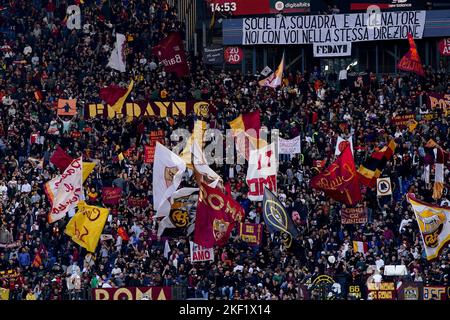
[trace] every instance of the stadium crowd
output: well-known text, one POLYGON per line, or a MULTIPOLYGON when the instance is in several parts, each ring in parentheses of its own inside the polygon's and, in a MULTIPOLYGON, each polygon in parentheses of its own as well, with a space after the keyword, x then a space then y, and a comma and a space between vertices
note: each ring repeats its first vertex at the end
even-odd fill
MULTIPOLYGON (((404 198, 408 189, 425 201, 433 203, 431 186, 422 180, 425 156, 424 145, 431 137, 445 150, 450 150, 449 117, 438 111, 432 120, 422 121, 428 111, 424 95, 428 92, 450 93, 449 75, 444 65, 439 71, 426 66, 426 77, 409 74, 385 74, 378 77, 368 70, 365 74, 337 82, 335 77, 323 74, 316 68, 310 72, 285 70, 284 86, 276 90, 258 87, 258 76, 232 71, 216 71, 203 64, 201 57, 189 57, 191 76, 181 79, 164 71, 150 51, 169 31, 184 31, 175 8, 160 0, 86 1, 82 4, 83 26, 82 30, 70 30, 62 24, 70 1, 61 0, 1 1, 7 9, 0 14, 1 69, 0 102, 0 271, 15 270, 20 276, 0 279, 0 287, 10 288, 10 300, 34 300, 88 299, 92 288, 156 286, 175 286, 186 289, 186 298, 283 300, 300 298, 299 284, 306 284, 318 275, 330 275, 341 285, 341 298, 347 298, 346 288, 350 282, 364 284, 371 276, 383 277, 383 265, 400 264, 407 266, 409 281, 449 286, 450 252, 447 247, 435 261, 427 262, 414 214, 404 198), (171 145, 170 134, 176 128, 192 128, 197 117, 193 114, 183 117, 139 119, 130 122, 120 119, 84 119, 82 106, 87 102, 101 103, 98 93, 100 88, 111 83, 127 84, 132 77, 136 81, 131 100, 208 100, 217 108, 217 114, 204 118, 212 128, 227 129, 229 122, 240 114, 260 109, 262 126, 279 129, 284 138, 302 137, 302 155, 281 158, 278 174, 278 195, 290 214, 298 212, 296 222, 299 234, 290 249, 283 250, 279 236, 271 236, 265 227, 260 247, 250 247, 234 233, 228 244, 222 248, 215 247, 215 261, 192 264, 189 258, 189 238, 185 236, 169 239, 171 251, 167 259, 163 254, 165 239, 156 237, 157 224, 152 207, 152 167, 143 163, 142 154, 147 132, 159 129, 166 130, 166 145, 171 145), (101 205, 101 187, 116 185, 124 189, 121 203, 113 208, 103 233, 113 235, 111 240, 101 240, 93 255, 71 241, 63 232, 68 217, 50 225, 46 219, 50 208, 43 185, 60 172, 48 160, 58 144, 73 157, 83 156, 87 161, 97 159, 98 164, 85 183, 87 203, 101 205), (363 205, 368 208, 369 222, 364 225, 342 225, 340 219, 341 204, 310 188, 309 179, 317 173, 315 160, 327 159, 327 164, 332 163, 337 136, 354 136, 355 161, 357 166, 374 150, 383 147, 392 136, 398 145, 395 154, 383 172, 393 183, 393 197, 377 197, 376 190, 364 189, 363 205), (106 67, 110 51, 114 46, 114 32, 122 32, 128 39, 127 72, 119 73, 106 67), (61 97, 78 99, 78 115, 57 117, 53 105, 61 97), (414 113, 419 124, 413 132, 396 127, 390 120, 394 115, 414 113), (147 197, 151 205, 145 208, 128 208, 127 199, 131 197, 147 197), (368 242, 369 250, 366 255, 353 252, 352 240, 368 242), (138 152, 122 161, 117 158, 118 150, 126 150, 135 145, 138 152), (122 225, 131 239, 125 241, 116 231, 122 225), (37 167, 30 158, 43 159, 43 170, 37 167), (42 99, 36 99, 35 91, 42 91, 42 99)), ((225 179, 231 181, 232 195, 245 208, 247 222, 263 223, 261 203, 248 200, 244 165, 211 166, 225 179)), ((448 191, 450 175, 445 169, 446 192, 441 200, 450 200, 448 191)), ((190 185, 186 178, 182 186, 190 185)))

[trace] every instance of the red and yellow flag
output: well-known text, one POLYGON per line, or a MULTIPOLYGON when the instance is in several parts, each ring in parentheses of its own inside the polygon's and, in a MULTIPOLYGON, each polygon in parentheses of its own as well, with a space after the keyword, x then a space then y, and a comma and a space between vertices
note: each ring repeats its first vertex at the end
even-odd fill
POLYGON ((425 76, 425 72, 423 68, 419 54, 413 38, 411 34, 409 32, 408 34, 408 39, 410 47, 409 51, 403 56, 399 63, 397 67, 401 70, 411 72, 413 72, 421 76, 425 76))

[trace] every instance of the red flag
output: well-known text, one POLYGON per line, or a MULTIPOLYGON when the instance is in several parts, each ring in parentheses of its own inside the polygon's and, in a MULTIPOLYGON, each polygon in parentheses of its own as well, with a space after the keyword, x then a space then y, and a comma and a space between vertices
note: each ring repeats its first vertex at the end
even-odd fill
POLYGON ((231 185, 230 181, 227 181, 224 186, 225 191, 227 195, 231 196, 232 191, 231 190, 231 185))
POLYGON ((321 173, 315 176, 311 180, 311 185, 313 188, 322 190, 329 196, 334 199, 347 205, 353 205, 362 200, 361 191, 359 187, 358 174, 356 170, 354 161, 350 147, 348 145, 334 162, 321 173))
POLYGON ((398 64, 398 68, 401 70, 406 71, 413 72, 421 76, 424 76, 425 74, 422 63, 413 38, 411 34, 409 32, 408 34, 408 39, 410 46, 410 48, 408 52, 404 55, 398 64))
POLYGON ((55 151, 51 157, 49 161, 53 164, 62 172, 69 166, 74 159, 70 156, 58 145, 55 151))
POLYGON ((179 77, 189 74, 189 70, 182 40, 179 32, 171 32, 167 37, 162 40, 159 44, 152 49, 152 53, 156 55, 163 64, 166 72, 175 72, 179 77))
POLYGON ((110 105, 112 106, 123 96, 127 93, 127 88, 124 88, 114 84, 112 84, 107 87, 103 88, 100 88, 99 94, 100 98, 110 105))
POLYGON ((210 248, 216 245, 222 246, 226 244, 237 221, 243 221, 245 213, 241 206, 234 200, 230 197, 222 193, 219 189, 208 187, 206 184, 202 183, 200 187, 200 192, 197 209, 194 236, 194 242, 199 245, 210 248))
POLYGON ((124 228, 124 226, 123 228, 122 226, 118 228, 117 232, 120 237, 125 241, 128 241, 130 239, 127 233, 124 228))

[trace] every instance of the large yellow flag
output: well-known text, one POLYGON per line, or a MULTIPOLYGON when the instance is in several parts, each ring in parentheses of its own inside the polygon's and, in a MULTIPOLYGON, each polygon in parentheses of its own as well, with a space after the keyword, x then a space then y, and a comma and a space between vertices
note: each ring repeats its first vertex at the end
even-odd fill
POLYGON ((82 178, 83 184, 87 178, 93 170, 96 164, 95 162, 83 162, 82 173, 82 178))
POLYGON ((90 252, 95 252, 99 239, 107 219, 109 213, 109 209, 88 205, 84 202, 80 202, 78 205, 78 211, 69 222, 66 227, 65 232, 76 243, 85 248, 90 252))

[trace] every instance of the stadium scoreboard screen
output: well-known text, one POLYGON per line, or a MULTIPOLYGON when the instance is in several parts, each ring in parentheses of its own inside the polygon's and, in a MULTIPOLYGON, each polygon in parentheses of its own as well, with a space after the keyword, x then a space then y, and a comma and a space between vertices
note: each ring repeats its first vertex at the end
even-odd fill
POLYGON ((310 12, 310 0, 211 0, 207 1, 209 8, 212 12, 230 13, 235 16, 246 15, 255 15, 274 14, 283 12, 284 13, 301 13, 310 12))

